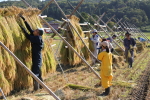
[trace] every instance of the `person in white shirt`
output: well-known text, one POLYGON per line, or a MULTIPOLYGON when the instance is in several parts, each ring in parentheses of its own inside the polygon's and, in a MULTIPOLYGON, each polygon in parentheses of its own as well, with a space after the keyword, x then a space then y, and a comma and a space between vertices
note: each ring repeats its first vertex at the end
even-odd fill
MULTIPOLYGON (((94 49, 93 53, 96 58, 97 58, 98 52, 99 52, 100 42, 100 37, 97 33, 97 30, 95 28, 92 32, 93 35, 92 36, 90 39, 92 42, 93 40, 94 49)), ((97 59, 96 60, 93 56, 92 59, 92 65, 94 65, 95 64, 97 59)))

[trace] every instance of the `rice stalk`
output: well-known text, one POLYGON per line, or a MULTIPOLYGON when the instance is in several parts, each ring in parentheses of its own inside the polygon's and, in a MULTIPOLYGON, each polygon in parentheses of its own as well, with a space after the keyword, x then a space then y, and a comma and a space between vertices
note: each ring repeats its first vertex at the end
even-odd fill
MULTIPOLYGON (((77 52, 81 55, 87 59, 89 59, 89 54, 88 56, 87 51, 85 47, 82 42, 78 36, 76 32, 71 25, 70 28, 68 25, 67 27, 67 32, 66 30, 63 36, 67 38, 66 39, 77 52), (82 52, 83 50, 83 54, 82 52)), ((64 43, 63 42, 60 52, 61 56, 61 60, 63 64, 67 65, 67 64, 75 66, 73 65, 77 65, 81 63, 82 61, 70 48, 66 48, 66 44, 64 43)), ((77 16, 72 16, 70 19, 70 21, 71 23, 78 32, 83 39, 84 35, 84 34, 79 24, 79 18, 75 17, 77 16)))
MULTIPOLYGON (((24 34, 19 26, 20 25, 21 25, 26 28, 23 21, 22 20, 19 16, 19 15, 21 12, 33 29, 37 29, 38 27, 42 27, 38 16, 36 15, 39 11, 38 9, 34 8, 30 8, 24 9, 13 6, 5 8, 0 8, 0 41, 6 45, 30 70, 32 65, 31 50, 30 41, 25 38, 24 34)), ((18 64, 5 50, 0 47, 0 86, 6 95, 10 93, 10 91, 14 90, 18 90, 28 88, 32 86, 32 79, 29 74, 25 71, 25 69, 18 64)), ((49 48, 49 42, 46 41, 44 44, 44 48, 42 52, 43 62, 41 69, 42 67, 42 72, 43 77, 49 73, 55 72, 56 68, 56 63, 54 58, 54 54, 52 52, 51 48, 49 48)), ((45 36, 43 36, 43 40, 45 40, 45 36)))

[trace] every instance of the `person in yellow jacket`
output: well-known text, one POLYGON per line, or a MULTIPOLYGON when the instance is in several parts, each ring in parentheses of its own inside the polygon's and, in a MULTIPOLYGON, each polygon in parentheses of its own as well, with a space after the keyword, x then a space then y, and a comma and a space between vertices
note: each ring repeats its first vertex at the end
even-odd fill
POLYGON ((113 76, 112 75, 112 53, 110 51, 109 46, 109 42, 107 41, 103 41, 101 44, 102 48, 102 52, 98 54, 98 59, 102 62, 101 65, 100 69, 101 83, 102 87, 106 88, 105 89, 105 93, 104 91, 100 96, 105 96, 109 95, 110 91, 110 86, 113 84, 111 84, 113 76))

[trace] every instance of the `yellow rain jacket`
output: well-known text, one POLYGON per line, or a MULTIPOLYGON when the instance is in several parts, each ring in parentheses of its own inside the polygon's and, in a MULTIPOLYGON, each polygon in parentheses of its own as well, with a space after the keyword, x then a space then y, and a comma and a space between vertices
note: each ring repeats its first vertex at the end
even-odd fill
POLYGON ((113 84, 111 84, 113 76, 112 75, 112 53, 108 53, 105 51, 101 52, 98 56, 98 58, 101 62, 102 60, 102 63, 100 69, 101 70, 100 73, 102 85, 104 88, 107 88, 111 86, 113 84))

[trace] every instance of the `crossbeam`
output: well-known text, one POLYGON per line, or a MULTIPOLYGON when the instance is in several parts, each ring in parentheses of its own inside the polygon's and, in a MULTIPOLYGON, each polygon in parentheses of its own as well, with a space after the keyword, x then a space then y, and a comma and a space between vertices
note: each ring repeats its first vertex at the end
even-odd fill
POLYGON ((40 17, 40 18, 44 23, 48 25, 48 27, 52 29, 52 31, 56 33, 64 42, 65 44, 66 42, 66 44, 70 49, 74 51, 75 54, 76 52, 76 54, 80 59, 81 57, 81 59, 91 70, 97 77, 97 78, 101 79, 101 78, 97 72, 95 72, 95 71, 87 62, 74 48, 59 34, 50 24, 40 17))

